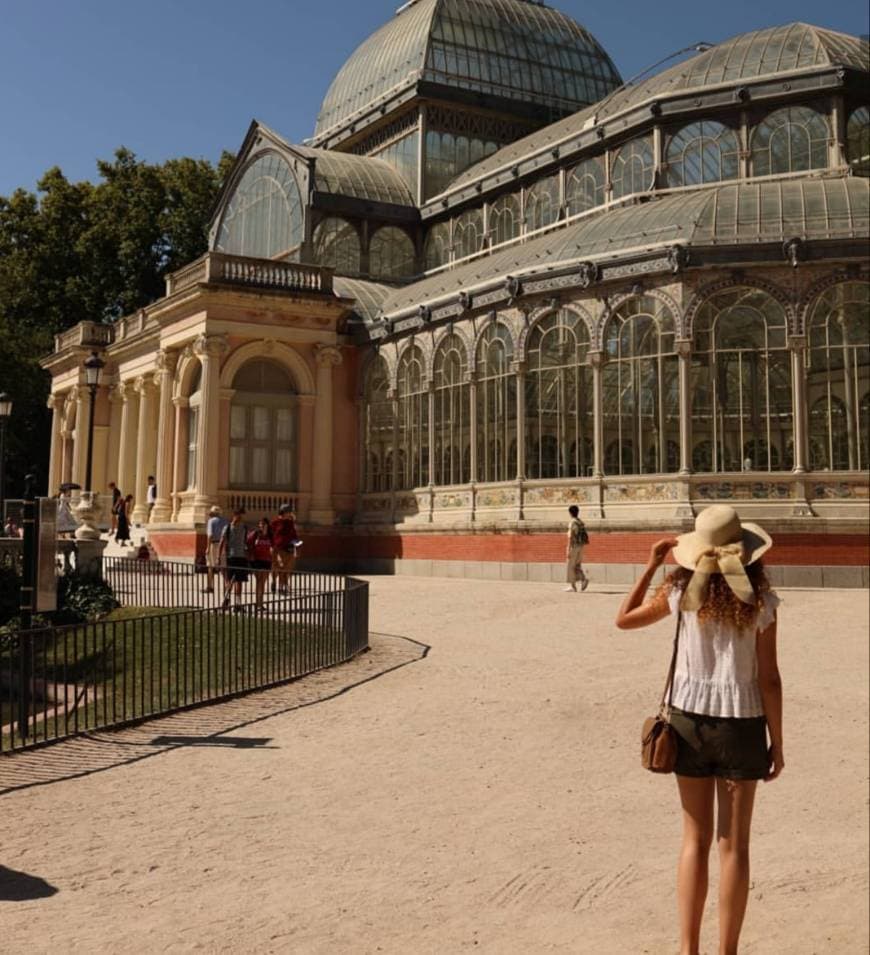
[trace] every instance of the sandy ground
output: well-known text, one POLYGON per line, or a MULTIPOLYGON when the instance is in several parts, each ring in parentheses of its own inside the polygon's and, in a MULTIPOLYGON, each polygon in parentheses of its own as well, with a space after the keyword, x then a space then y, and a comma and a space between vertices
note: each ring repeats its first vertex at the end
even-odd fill
MULTIPOLYGON (((354 663, 285 688, 153 723, 133 731, 77 741, 0 763, 0 948, 8 954, 49 952, 418 953, 676 953, 673 874, 680 827, 674 780, 642 772, 638 757, 639 726, 659 694, 669 653, 670 625, 624 635, 613 629, 617 593, 563 594, 558 585, 378 577, 372 586, 373 652, 354 663)), ((753 842, 753 883, 742 952, 793 955, 866 953, 868 946, 868 592, 787 592, 781 612, 780 656, 786 691, 786 772, 759 792, 753 842)), ((702 948, 715 951, 715 874, 702 948)))

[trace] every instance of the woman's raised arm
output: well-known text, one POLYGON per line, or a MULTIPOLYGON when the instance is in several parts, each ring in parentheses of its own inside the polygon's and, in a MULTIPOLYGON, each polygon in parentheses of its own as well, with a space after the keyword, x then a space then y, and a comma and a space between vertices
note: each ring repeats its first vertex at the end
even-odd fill
POLYGON ((617 615, 615 623, 619 629, 635 629, 651 625, 665 618, 670 613, 665 594, 660 594, 647 601, 644 600, 651 580, 669 552, 677 543, 676 538, 661 539, 652 546, 647 566, 623 602, 617 615))

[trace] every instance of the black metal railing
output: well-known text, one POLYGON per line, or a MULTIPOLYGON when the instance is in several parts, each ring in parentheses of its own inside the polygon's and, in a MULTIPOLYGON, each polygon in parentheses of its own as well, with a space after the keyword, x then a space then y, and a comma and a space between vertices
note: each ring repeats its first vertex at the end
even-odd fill
MULTIPOLYGON (((350 659, 368 647, 368 583, 351 578, 296 575, 289 594, 270 596, 262 608, 247 600, 226 610, 217 607, 159 610, 157 603, 130 604, 104 621, 15 632, 0 637, 0 753, 7 753, 99 729, 107 729, 283 683, 350 659)), ((151 588, 153 582, 146 572, 132 595, 139 599, 158 600, 168 592, 151 588)), ((133 586, 133 576, 125 578, 125 585, 133 586)))

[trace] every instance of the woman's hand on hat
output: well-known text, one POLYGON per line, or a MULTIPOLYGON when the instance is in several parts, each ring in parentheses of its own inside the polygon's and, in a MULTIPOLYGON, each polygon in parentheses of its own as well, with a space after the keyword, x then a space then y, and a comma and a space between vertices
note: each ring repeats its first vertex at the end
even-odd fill
POLYGON ((653 543, 648 560, 648 568, 655 570, 661 566, 670 551, 676 546, 677 542, 676 538, 666 538, 653 543))

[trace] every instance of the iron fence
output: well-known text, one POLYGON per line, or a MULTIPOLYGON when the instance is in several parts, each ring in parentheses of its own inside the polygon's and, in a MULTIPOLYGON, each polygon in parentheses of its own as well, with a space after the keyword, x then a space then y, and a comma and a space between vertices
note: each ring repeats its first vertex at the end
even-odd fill
POLYGON ((158 602, 174 593, 157 585, 161 577, 144 572, 136 586, 132 573, 122 579, 132 598, 146 602, 114 612, 111 618, 96 622, 15 632, 0 637, 0 755, 99 729, 107 729, 280 684, 349 659, 368 647, 368 583, 351 578, 317 575, 297 575, 289 594, 270 596, 262 608, 247 600, 227 610, 214 606, 166 610, 158 602))

